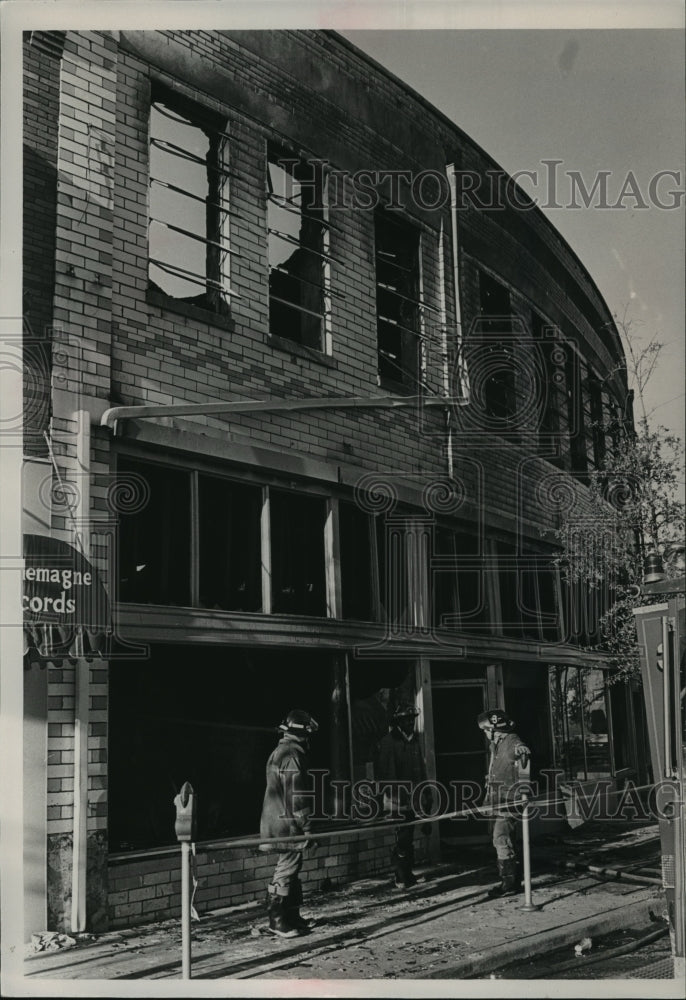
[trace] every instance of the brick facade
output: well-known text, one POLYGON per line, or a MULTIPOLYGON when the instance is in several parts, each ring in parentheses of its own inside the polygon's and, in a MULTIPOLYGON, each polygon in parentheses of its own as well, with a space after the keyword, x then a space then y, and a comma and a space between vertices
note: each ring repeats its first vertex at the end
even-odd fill
MULTIPOLYGON (((241 32, 65 32, 62 51, 49 51, 26 38, 25 281, 30 321, 36 328, 59 327, 67 374, 53 385, 51 432, 58 473, 81 492, 79 516, 105 527, 114 519, 108 494, 116 471, 116 441, 97 421, 107 406, 213 402, 244 399, 378 396, 373 212, 330 207, 331 354, 319 357, 270 337, 265 174, 266 142, 275 140, 328 162, 345 176, 341 191, 352 197, 350 174, 357 170, 445 172, 446 163, 482 173, 495 166, 486 154, 427 104, 332 33, 317 31, 241 32), (232 251, 230 316, 214 316, 159 300, 148 288, 148 120, 153 80, 226 117, 231 136, 230 237, 232 251), (85 479, 77 453, 79 411, 93 416, 85 479)), ((412 410, 360 410, 169 418, 122 427, 129 446, 165 434, 170 448, 192 467, 198 442, 212 460, 261 449, 252 469, 323 468, 331 482, 351 488, 363 473, 404 477, 419 496, 422 482, 447 476, 444 414, 437 409, 418 415, 412 410)), ((107 857, 108 665, 80 663, 49 673, 47 762, 50 926, 68 927, 74 810, 75 670, 88 670, 88 927, 118 927, 175 914, 179 904, 178 855, 165 850, 145 858, 107 857)), ((621 351, 614 333, 596 333, 612 319, 587 273, 540 212, 487 212, 470 207, 460 213, 459 262, 462 332, 479 316, 479 270, 486 268, 511 290, 513 312, 527 326, 532 305, 604 371, 612 369, 621 351)), ((464 488, 466 508, 496 531, 518 532, 535 541, 559 522, 554 485, 566 476, 535 453, 535 430, 521 443, 493 439, 473 445, 457 426, 453 472, 464 488)), ((439 337, 445 329, 451 365, 457 338, 449 203, 434 211, 408 203, 405 214, 420 230, 426 391, 440 394, 445 377, 439 337)), ((195 904, 213 908, 261 898, 271 861, 242 849, 206 850, 199 844, 197 862, 201 882, 195 904)), ((306 860, 303 880, 340 879, 382 870, 388 865, 388 839, 340 838, 323 858, 306 860)), ((108 554, 96 530, 90 557, 110 585, 108 554)), ((68 511, 55 504, 52 527, 55 536, 70 538, 73 527, 68 511)), ((614 388, 620 397, 627 389, 615 375, 614 388)))

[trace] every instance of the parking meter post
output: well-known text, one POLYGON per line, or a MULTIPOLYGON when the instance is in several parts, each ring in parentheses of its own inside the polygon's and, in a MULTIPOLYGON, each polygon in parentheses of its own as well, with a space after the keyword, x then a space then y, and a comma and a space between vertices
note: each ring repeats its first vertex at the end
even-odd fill
POLYGON ((181 844, 181 866, 182 872, 181 889, 182 933, 182 979, 191 979, 191 907, 190 884, 190 843, 184 840, 181 844))
POLYGON ((182 979, 191 979, 191 891, 190 866, 191 842, 195 840, 197 815, 196 808, 196 799, 192 786, 186 781, 173 801, 176 808, 175 833, 181 844, 181 911, 182 933, 182 979))
POLYGON ((525 901, 521 909, 527 911, 538 911, 540 907, 532 903, 531 876, 530 851, 530 833, 529 829, 530 809, 528 802, 528 797, 525 793, 522 797, 524 804, 524 808, 522 816, 522 838, 523 860, 523 870, 525 893, 525 901))

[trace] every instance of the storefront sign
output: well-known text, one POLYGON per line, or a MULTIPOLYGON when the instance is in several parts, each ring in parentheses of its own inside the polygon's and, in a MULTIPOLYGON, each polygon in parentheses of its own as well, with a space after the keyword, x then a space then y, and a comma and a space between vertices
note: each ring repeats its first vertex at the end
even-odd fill
POLYGON ((59 664, 64 657, 71 659, 81 656, 98 656, 111 629, 111 621, 109 601, 98 575, 87 559, 67 542, 45 536, 26 534, 24 538, 24 560, 22 605, 25 636, 25 661, 59 664))

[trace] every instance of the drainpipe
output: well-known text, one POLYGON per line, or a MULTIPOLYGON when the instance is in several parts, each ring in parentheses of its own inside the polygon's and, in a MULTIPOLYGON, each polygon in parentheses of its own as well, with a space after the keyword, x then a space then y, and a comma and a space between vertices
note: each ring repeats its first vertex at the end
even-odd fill
MULTIPOLYGON (((74 767, 74 803, 71 912, 71 929, 73 933, 84 932, 86 927, 87 823, 88 813, 88 758, 89 664, 84 658, 78 658, 75 667, 74 767)), ((77 424, 76 454, 78 470, 77 481, 78 492, 76 501, 77 519, 76 529, 79 535, 79 546, 85 558, 90 557, 90 533, 88 529, 90 510, 90 413, 80 410, 75 413, 77 424)))
MULTIPOLYGON (((448 401, 450 397, 450 382, 449 359, 447 327, 447 312, 445 288, 446 281, 445 266, 444 233, 443 219, 441 217, 439 236, 439 251, 438 255, 440 300, 441 334, 442 387, 444 396, 448 401)), ((446 444, 447 471, 449 480, 453 479, 454 471, 451 411, 449 403, 445 410, 446 444)))
POLYGON ((458 215, 456 170, 455 164, 448 164, 447 171, 451 197, 451 222, 454 302, 457 333, 456 344, 456 374, 459 381, 458 396, 460 402, 467 403, 469 399, 470 386, 463 349, 463 338, 461 310, 459 262, 458 215))

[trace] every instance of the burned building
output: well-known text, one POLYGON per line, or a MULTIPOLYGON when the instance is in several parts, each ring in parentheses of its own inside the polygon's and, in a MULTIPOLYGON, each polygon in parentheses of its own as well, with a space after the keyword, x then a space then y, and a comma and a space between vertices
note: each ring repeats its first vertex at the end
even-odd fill
MULTIPOLYGON (((645 756, 630 690, 607 688, 603 656, 589 651, 599 609, 565 584, 555 560, 560 511, 632 423, 621 343, 608 308, 581 262, 540 211, 477 144, 412 90, 332 31, 202 31, 34 32, 25 35, 24 228, 26 530, 40 559, 42 537, 71 546, 107 594, 105 615, 86 617, 58 655, 53 648, 60 618, 36 612, 27 626, 26 701, 30 803, 34 908, 52 929, 116 928, 176 914, 180 880, 172 798, 188 779, 198 796, 198 908, 212 908, 262 898, 270 860, 231 843, 257 833, 266 761, 278 722, 293 706, 310 710, 321 726, 312 750, 330 823, 351 822, 342 790, 350 780, 374 777, 374 749, 398 700, 415 698, 430 775, 440 783, 484 779, 486 750, 475 717, 488 706, 506 707, 534 752, 534 773, 556 767, 577 781, 637 776, 645 756)), ((305 881, 344 880, 386 868, 388 833, 341 836, 305 863, 305 881)), ((459 820, 438 822, 426 849, 435 857, 480 830, 459 820)))

